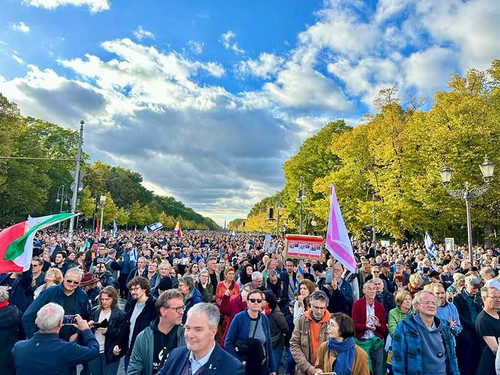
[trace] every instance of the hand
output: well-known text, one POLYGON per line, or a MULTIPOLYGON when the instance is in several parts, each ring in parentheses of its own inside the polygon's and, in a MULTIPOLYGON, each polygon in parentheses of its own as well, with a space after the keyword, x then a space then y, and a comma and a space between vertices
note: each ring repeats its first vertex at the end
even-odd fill
POLYGON ((448 320, 448 321, 450 325, 450 329, 453 331, 456 325, 456 321, 451 319, 451 316, 448 320))
POLYGON ((118 345, 115 345, 113 348, 113 354, 115 355, 119 355, 121 351, 121 350, 118 345))
POLYGON ((371 317, 373 323, 375 327, 379 327, 380 325, 380 323, 379 318, 374 315, 374 316, 371 317))
POLYGON ((245 368, 246 365, 246 361, 242 361, 242 364, 245 368))
POLYGON ((269 372, 269 375, 276 375, 276 372, 269 372))
POLYGON ((229 289, 226 289, 226 291, 224 293, 225 296, 229 296, 231 292, 229 289))
POLYGON ((78 333, 76 333, 72 334, 69 338, 69 342, 71 342, 76 341, 76 340, 78 337, 78 333))
POLYGON ((89 321, 88 322, 89 328, 92 328, 94 324, 94 322, 95 321, 91 320, 89 321))
POLYGON ((107 331, 107 327, 103 328, 105 327, 101 327, 96 329, 103 334, 104 335, 105 335, 107 331))
POLYGON ((376 327, 370 324, 366 324, 366 328, 369 330, 374 331, 376 330, 376 327))
POLYGON ((88 322, 82 318, 79 314, 76 314, 75 317, 76 324, 72 325, 77 328, 81 331, 83 331, 90 328, 88 322))

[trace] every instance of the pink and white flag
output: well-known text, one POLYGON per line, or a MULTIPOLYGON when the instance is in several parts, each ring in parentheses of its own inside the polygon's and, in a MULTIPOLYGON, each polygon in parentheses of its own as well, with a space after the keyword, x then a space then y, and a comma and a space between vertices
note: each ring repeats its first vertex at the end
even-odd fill
POLYGON ((354 273, 356 272, 356 261, 352 249, 350 240, 341 214, 336 195, 333 185, 330 185, 330 209, 326 239, 326 247, 330 254, 350 271, 354 273))

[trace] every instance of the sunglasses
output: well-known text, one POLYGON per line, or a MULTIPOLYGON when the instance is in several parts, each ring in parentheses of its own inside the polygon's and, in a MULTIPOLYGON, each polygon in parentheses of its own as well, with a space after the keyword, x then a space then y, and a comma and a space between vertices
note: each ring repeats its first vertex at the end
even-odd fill
POLYGON ((67 283, 77 285, 81 282, 78 281, 70 280, 66 280, 67 283))
POLYGON ((259 299, 251 298, 248 300, 252 303, 262 303, 262 299, 259 299))

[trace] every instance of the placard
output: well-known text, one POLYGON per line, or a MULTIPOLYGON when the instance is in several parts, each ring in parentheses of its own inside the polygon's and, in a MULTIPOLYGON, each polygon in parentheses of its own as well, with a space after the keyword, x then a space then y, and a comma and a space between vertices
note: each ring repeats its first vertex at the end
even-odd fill
POLYGON ((454 251, 454 238, 445 238, 445 251, 454 251))
POLYGON ((322 253, 323 241, 324 241, 323 237, 316 236, 300 235, 293 234, 285 236, 286 258, 309 259, 320 259, 322 253))

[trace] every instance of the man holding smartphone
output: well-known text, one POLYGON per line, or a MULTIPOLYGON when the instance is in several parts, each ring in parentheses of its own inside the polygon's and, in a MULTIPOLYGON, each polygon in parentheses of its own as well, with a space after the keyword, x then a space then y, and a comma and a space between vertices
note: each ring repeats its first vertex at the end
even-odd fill
POLYGON ((59 332, 63 326, 64 310, 62 306, 52 302, 45 305, 37 312, 35 323, 39 329, 31 339, 17 342, 12 350, 17 375, 47 374, 64 375, 74 373, 78 364, 85 363, 98 357, 99 355, 99 344, 90 330, 87 321, 77 314, 74 317, 76 324, 72 325, 81 332, 81 345, 74 342, 68 342, 59 338, 59 332))

